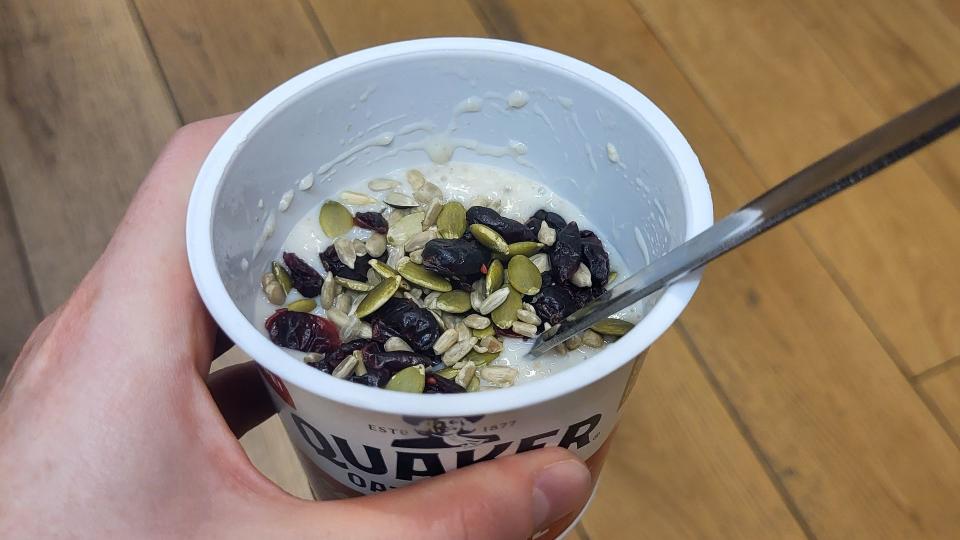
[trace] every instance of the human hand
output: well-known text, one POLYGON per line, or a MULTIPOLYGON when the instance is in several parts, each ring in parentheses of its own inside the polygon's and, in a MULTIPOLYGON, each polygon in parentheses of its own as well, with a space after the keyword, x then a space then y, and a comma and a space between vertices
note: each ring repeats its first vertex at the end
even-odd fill
POLYGON ((108 247, 68 301, 39 325, 22 351, 0 395, 0 538, 77 537, 386 538, 527 538, 535 529, 582 507, 591 486, 588 470, 572 454, 560 449, 541 450, 483 463, 387 493, 336 502, 302 501, 283 492, 251 466, 236 438, 274 413, 269 399, 251 364, 236 366, 208 375, 217 330, 195 291, 186 257, 184 226, 187 200, 199 166, 216 139, 235 117, 230 116, 194 123, 179 130, 147 176, 108 247))

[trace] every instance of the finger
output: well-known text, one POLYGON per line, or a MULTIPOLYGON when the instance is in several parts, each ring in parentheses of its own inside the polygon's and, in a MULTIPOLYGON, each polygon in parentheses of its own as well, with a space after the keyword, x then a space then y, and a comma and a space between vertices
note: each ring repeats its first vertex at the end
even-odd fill
POLYGON ((485 462, 387 493, 322 504, 323 511, 318 513, 315 505, 312 514, 301 518, 304 531, 335 531, 343 537, 370 538, 386 537, 431 539, 524 539, 565 516, 582 508, 588 498, 591 487, 591 476, 585 465, 571 453, 565 450, 555 448, 535 451, 485 462))
POLYGON ((211 394, 227 424, 238 438, 272 416, 276 412, 257 370, 255 362, 246 362, 221 369, 211 374, 207 382, 211 394))

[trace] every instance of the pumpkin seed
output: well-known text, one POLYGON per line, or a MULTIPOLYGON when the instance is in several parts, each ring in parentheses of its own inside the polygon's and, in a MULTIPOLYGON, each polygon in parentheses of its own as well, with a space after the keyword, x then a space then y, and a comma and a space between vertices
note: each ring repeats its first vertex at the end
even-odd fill
POLYGON ((418 233, 410 237, 408 241, 404 245, 404 250, 409 253, 420 250, 422 250, 429 241, 438 238, 437 230, 429 229, 418 233))
POLYGON ((400 219, 388 229, 386 241, 393 246, 403 247, 409 239, 423 230, 422 225, 424 214, 423 212, 414 212, 400 219))
POLYGON ((365 194, 352 191, 345 191, 340 194, 341 200, 348 204, 361 206, 377 204, 377 200, 365 194))
POLYGON ((448 281, 438 274, 426 268, 407 259, 401 261, 398 265, 397 270, 399 274, 412 283, 428 289, 443 292, 452 291, 452 285, 448 281))
POLYGON ((354 269, 357 256, 352 240, 341 237, 332 242, 338 257, 345 265, 351 269, 354 269))
POLYGON ((518 374, 518 370, 515 368, 507 366, 484 366, 478 371, 481 378, 491 383, 508 386, 514 382, 518 374))
POLYGON ((549 226, 545 221, 541 221, 541 224, 537 234, 538 241, 547 246, 552 246, 556 240, 556 230, 549 226))
POLYGON ((436 185, 426 180, 414 193, 414 198, 422 204, 428 204, 435 199, 443 199, 443 191, 436 185))
POLYGON ((425 370, 423 365, 417 365, 402 369, 391 377, 385 386, 386 389, 391 390, 412 393, 422 393, 425 385, 425 370))
POLYGON ((384 351, 388 352, 401 351, 413 352, 412 348, 401 338, 395 336, 387 339, 383 346, 384 351))
POLYGON ((508 295, 501 305, 491 312, 491 319, 496 326, 502 329, 510 328, 516 319, 516 313, 522 303, 522 295, 512 288, 505 287, 503 290, 509 290, 508 295))
POLYGON ((469 226, 469 229, 473 235, 481 244, 498 253, 508 254, 508 244, 495 230, 485 225, 476 223, 469 226))
POLYGON ((524 295, 535 295, 540 291, 542 284, 542 277, 538 268, 525 255, 518 255, 511 258, 508 264, 507 272, 509 276, 510 286, 519 292, 524 295))
POLYGON ((449 328, 443 332, 433 344, 433 349, 436 354, 442 354, 455 344, 457 343, 458 337, 458 333, 455 328, 449 328))
POLYGON ((537 327, 531 324, 520 321, 515 321, 511 327, 512 331, 522 336, 531 337, 535 337, 537 334, 537 327))
POLYGON ((451 201, 444 204, 437 218, 437 225, 440 236, 445 239, 458 239, 463 235, 467 227, 466 211, 462 204, 456 201, 451 201))
POLYGON ((540 253, 533 255, 530 259, 538 269, 541 273, 546 272, 551 270, 550 260, 548 255, 544 253, 540 253))
POLYGON ((286 300, 287 295, 284 291, 283 287, 273 274, 268 272, 264 274, 263 278, 261 282, 264 293, 270 303, 276 305, 282 305, 286 300))
POLYGON ((481 315, 475 314, 469 314, 462 322, 469 328, 477 330, 483 329, 489 327, 491 323, 490 319, 481 315))
POLYGON ((402 193, 394 191, 387 194, 383 199, 384 203, 394 208, 403 209, 415 208, 419 206, 419 203, 414 198, 402 193))
POLYGON ((608 318, 598 322, 591 327, 594 331, 604 335, 614 336, 617 337, 622 336, 631 330, 634 326, 634 324, 621 319, 608 318))
POLYGON ((432 226, 436 223, 444 204, 439 199, 435 199, 430 202, 425 211, 425 216, 423 224, 426 227, 432 226))
POLYGON ((320 209, 319 218, 319 222, 322 229, 326 236, 330 238, 335 238, 340 236, 351 230, 353 226, 353 216, 347 208, 338 202, 331 200, 327 200, 320 209))
POLYGON ((578 268, 570 278, 570 282, 574 285, 581 288, 590 287, 592 283, 591 275, 588 267, 581 262, 578 268))
POLYGON ((448 367, 443 369, 436 372, 436 374, 447 379, 453 379, 457 376, 460 371, 461 370, 453 367, 448 367))
POLYGON ((473 362, 467 362, 459 371, 456 375, 454 381, 462 387, 466 388, 475 375, 476 367, 473 362))
POLYGON ((486 337, 495 335, 495 331, 493 325, 489 325, 485 328, 481 329, 472 329, 472 335, 481 339, 486 337))
POLYGON ((571 351, 579 348, 583 343, 582 337, 579 334, 572 336, 566 340, 563 344, 566 348, 566 349, 571 351))
POLYGON ((604 344, 604 340, 602 336, 598 333, 590 329, 586 329, 582 334, 581 338, 584 345, 594 348, 601 348, 604 344))
POLYGON ((494 291, 498 289, 503 285, 504 273, 504 269, 502 261, 498 260, 493 260, 489 266, 485 279, 485 286, 487 291, 494 291))
POLYGON ((530 324, 534 326, 539 326, 542 322, 541 318, 533 311, 525 308, 518 310, 517 315, 518 320, 530 324))
POLYGON ((507 255, 511 257, 518 255, 531 256, 537 253, 543 249, 544 245, 539 242, 523 241, 510 244, 508 246, 508 250, 507 255))
POLYGON ((441 359, 446 366, 451 366, 463 358, 472 351, 473 346, 478 342, 477 338, 472 337, 467 340, 459 342, 450 347, 442 356, 441 359))
POLYGON ((374 287, 373 285, 355 280, 336 276, 335 279, 337 283, 347 289, 360 292, 370 292, 374 287))
POLYGON ((466 388, 468 392, 475 392, 479 390, 480 384, 480 377, 474 376, 470 381, 466 388))
POLYGON ((460 290, 453 290, 442 293, 436 300, 436 305, 438 309, 450 313, 465 313, 471 309, 470 298, 469 294, 460 290))
POLYGON ((473 362, 477 368, 487 365, 499 356, 499 353, 492 352, 482 353, 476 351, 472 351, 466 355, 463 360, 466 361, 473 362))
POLYGON ((283 288, 284 293, 287 294, 292 290, 293 286, 291 277, 287 271, 281 263, 277 261, 272 261, 272 273, 283 288))
POLYGON ((386 236, 379 233, 373 233, 366 241, 364 245, 367 253, 372 257, 376 258, 382 256, 386 249, 386 236))
POLYGON ((335 377, 340 379, 344 379, 353 374, 354 371, 358 362, 358 357, 351 354, 342 360, 340 364, 335 368, 333 370, 331 374, 335 377))
POLYGON ((483 315, 488 315, 504 303, 509 295, 511 290, 509 287, 503 287, 493 292, 482 302, 480 307, 477 311, 483 315))
POLYGON ((608 283, 614 283, 616 279, 618 275, 619 274, 615 271, 609 271, 608 276, 608 283))
POLYGON ((393 276, 382 281, 369 292, 358 305, 355 315, 358 317, 363 318, 374 312, 387 302, 400 287, 401 276, 393 276))
POLYGON ((419 170, 415 169, 409 169, 406 174, 406 179, 408 183, 409 183, 413 190, 416 190, 423 186, 427 181, 425 177, 419 170))
POLYGON ((368 188, 372 191, 386 191, 394 189, 399 187, 400 183, 395 180, 384 178, 379 178, 368 181, 368 188))
POLYGON ((310 312, 314 310, 317 305, 316 301, 311 298, 304 298, 293 302, 286 306, 288 310, 296 312, 310 312))

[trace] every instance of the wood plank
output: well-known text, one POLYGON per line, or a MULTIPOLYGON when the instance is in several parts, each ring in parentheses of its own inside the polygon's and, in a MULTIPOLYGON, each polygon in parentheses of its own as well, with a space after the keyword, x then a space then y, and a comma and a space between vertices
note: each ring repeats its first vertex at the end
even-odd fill
MULTIPOLYGON (((960 492, 960 454, 895 366, 794 227, 787 225, 712 264, 694 302, 681 319, 706 365, 783 485, 811 533, 824 538, 947 537, 960 527, 954 505, 960 492)), ((645 24, 624 1, 584 6, 570 2, 547 18, 538 16, 551 3, 518 0, 481 4, 497 28, 513 28, 507 35, 577 56, 611 72, 640 89, 668 113, 695 147, 710 179, 716 208, 721 215, 759 192, 764 186, 746 159, 645 24)))
MULTIPOLYGON (((739 146, 768 186, 882 122, 883 116, 872 109, 791 12, 783 4, 748 0, 679 6, 664 0, 635 1, 645 19, 709 106, 736 137, 739 146)), ((917 373, 960 353, 960 308, 954 300, 960 296, 960 281, 951 278, 960 264, 960 225, 955 208, 917 162, 908 159, 852 191, 830 201, 798 219, 805 234, 879 336, 909 373, 917 373)))
MULTIPOLYGON (((960 29, 944 16, 935 0, 917 0, 909 3, 899 2, 882 3, 866 2, 859 4, 856 9, 843 9, 849 4, 836 0, 806 0, 787 3, 817 42, 850 80, 855 81, 857 89, 881 116, 892 117, 960 82, 960 29)), ((954 134, 928 150, 917 155, 916 159, 953 202, 954 206, 960 208, 960 163, 956 158, 960 153, 960 135, 954 134)))
POLYGON ((308 13, 299 0, 280 0, 252 3, 241 0, 208 0, 201 2, 182 0, 134 0, 184 122, 243 110, 275 86, 293 76, 328 59, 332 55, 312 24, 308 13))
POLYGON ((921 392, 925 394, 931 401, 937 412, 941 417, 955 440, 960 440, 960 357, 951 360, 944 365, 942 371, 938 368, 937 373, 926 376, 915 383, 921 392))
POLYGON ((39 320, 39 306, 35 304, 30 292, 33 286, 22 250, 19 245, 19 236, 4 178, 0 171, 0 273, 4 278, 0 283, 0 296, 4 301, 4 309, 0 311, 0 386, 1 388, 24 342, 39 320))
POLYGON ((632 395, 626 403, 614 443, 608 456, 597 495, 584 520, 584 525, 591 537, 599 539, 632 538, 803 538, 803 533, 748 445, 714 393, 703 373, 676 330, 671 330, 657 342, 648 356, 632 395))
POLYGON ((449 36, 485 36, 485 30, 468 4, 462 0, 410 0, 402 2, 387 2, 380 0, 309 0, 338 55, 384 43, 426 37, 449 36))
POLYGON ((63 301, 102 251, 138 185, 169 135, 177 128, 176 116, 126 2, 119 0, 96 2, 72 2, 12 0, 5 2, 0 24, 3 47, 0 75, 0 88, 5 97, 0 103, 0 166, 3 170, 30 265, 36 279, 41 306, 46 313, 63 301))

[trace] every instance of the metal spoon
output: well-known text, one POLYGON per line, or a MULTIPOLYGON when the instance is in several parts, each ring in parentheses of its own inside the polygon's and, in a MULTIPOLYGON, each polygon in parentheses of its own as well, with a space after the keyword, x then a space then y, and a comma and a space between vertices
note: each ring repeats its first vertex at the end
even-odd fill
POLYGON ((603 319, 657 291, 721 255, 801 212, 874 174, 960 126, 960 84, 881 126, 821 159, 795 174, 686 242, 677 247, 606 292, 600 297, 539 336, 528 356, 537 357, 603 319))

